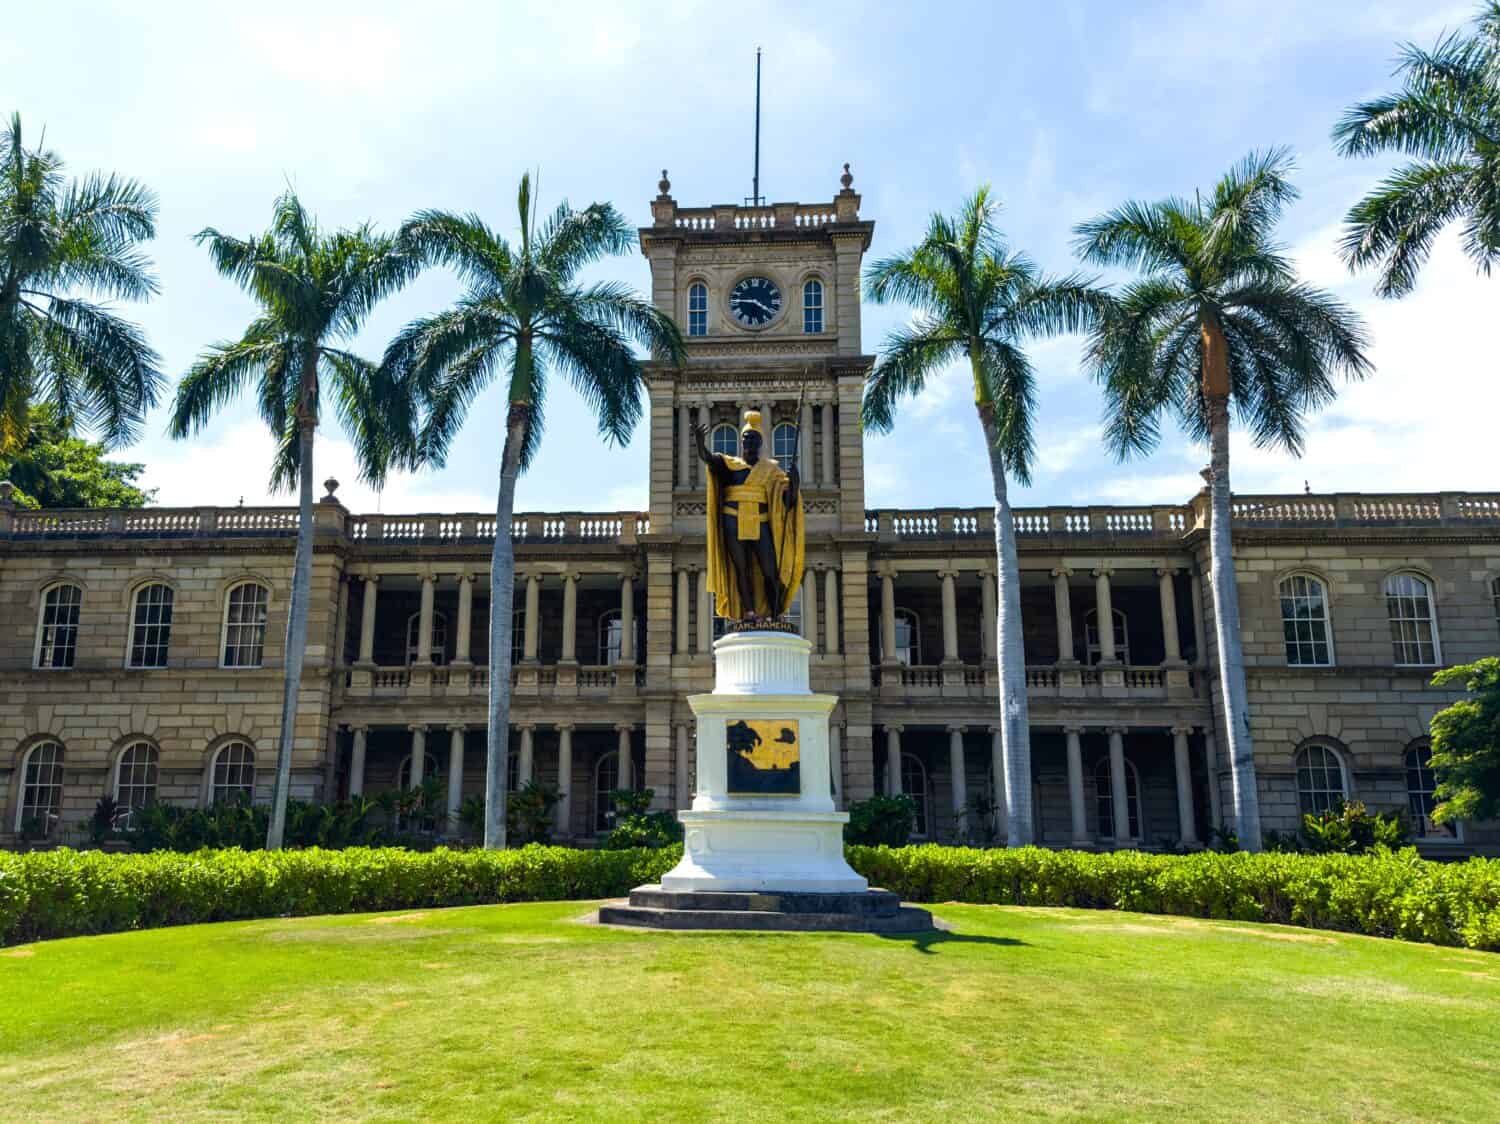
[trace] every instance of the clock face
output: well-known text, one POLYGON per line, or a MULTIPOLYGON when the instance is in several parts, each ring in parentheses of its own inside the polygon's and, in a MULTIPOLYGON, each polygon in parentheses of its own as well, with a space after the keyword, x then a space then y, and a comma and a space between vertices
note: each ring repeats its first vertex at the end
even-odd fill
POLYGON ((781 312, 782 299, 780 291, 774 282, 764 277, 752 276, 741 279, 732 289, 729 299, 729 311, 741 325, 753 328, 763 327, 777 317, 781 312))

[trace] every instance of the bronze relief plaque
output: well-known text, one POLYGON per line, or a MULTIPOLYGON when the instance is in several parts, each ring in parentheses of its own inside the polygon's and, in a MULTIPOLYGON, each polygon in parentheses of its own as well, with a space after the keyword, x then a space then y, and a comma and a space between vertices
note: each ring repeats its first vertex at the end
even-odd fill
POLYGON ((730 795, 761 796, 800 796, 800 738, 798 721, 794 719, 739 719, 728 721, 726 736, 727 758, 727 790, 730 795))

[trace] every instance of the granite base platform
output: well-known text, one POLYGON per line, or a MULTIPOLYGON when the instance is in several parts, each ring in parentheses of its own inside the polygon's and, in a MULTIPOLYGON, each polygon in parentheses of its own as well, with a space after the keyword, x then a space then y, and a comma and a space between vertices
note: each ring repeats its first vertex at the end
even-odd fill
POLYGON ((598 916, 599 923, 671 930, 827 931, 886 933, 917 933, 936 929, 931 913, 924 909, 902 905, 896 893, 875 888, 859 892, 788 892, 682 891, 664 890, 658 885, 643 885, 632 890, 627 904, 613 903, 601 906, 598 916))

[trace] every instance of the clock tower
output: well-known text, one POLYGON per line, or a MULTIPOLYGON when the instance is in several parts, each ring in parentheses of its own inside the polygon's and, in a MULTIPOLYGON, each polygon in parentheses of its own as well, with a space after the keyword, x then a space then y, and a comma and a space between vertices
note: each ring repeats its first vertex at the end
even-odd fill
POLYGON ((688 691, 712 689, 712 641, 716 630, 704 580, 706 508, 704 468, 696 454, 694 428, 704 426, 714 451, 736 452, 741 419, 749 408, 761 411, 770 454, 785 467, 798 466, 806 518, 806 570, 794 614, 813 647, 812 672, 815 688, 840 694, 833 736, 848 754, 849 796, 870 790, 869 534, 865 530, 863 452, 859 413, 865 377, 874 361, 861 347, 860 274, 875 224, 861 219, 852 175, 845 164, 838 192, 827 202, 679 207, 664 171, 651 207, 652 224, 639 230, 640 247, 651 265, 653 304, 679 324, 687 349, 683 366, 647 363, 650 416, 649 531, 643 534, 649 619, 673 624, 647 633, 647 785, 655 762, 670 760, 668 739, 686 738, 692 719, 682 700, 688 691))

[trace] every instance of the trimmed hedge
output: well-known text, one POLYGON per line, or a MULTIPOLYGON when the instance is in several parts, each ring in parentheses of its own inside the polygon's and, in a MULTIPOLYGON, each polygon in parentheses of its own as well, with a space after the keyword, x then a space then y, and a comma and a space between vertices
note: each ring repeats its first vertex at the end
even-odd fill
POLYGON ((885 887, 912 901, 1079 907, 1285 924, 1487 950, 1500 950, 1500 860, 1476 859, 1446 864, 1421 859, 1414 849, 1347 855, 1212 853, 1171 855, 1126 851, 1096 853, 1028 848, 986 850, 927 845, 903 848, 847 847, 849 862, 873 884, 885 887))
MULTIPOLYGON (((680 847, 608 851, 532 846, 510 851, 372 849, 124 854, 62 850, 25 854, 0 853, 0 944, 197 922, 511 902, 619 897, 636 885, 656 881, 680 859, 680 847)), ((1473 859, 1453 864, 1424 861, 1412 850, 1361 855, 1237 854, 1157 855, 1131 851, 1098 854, 1033 848, 984 850, 929 845, 914 847, 848 847, 849 862, 873 884, 891 889, 909 901, 1082 907, 1288 924, 1500 951, 1500 860, 1473 859)))

